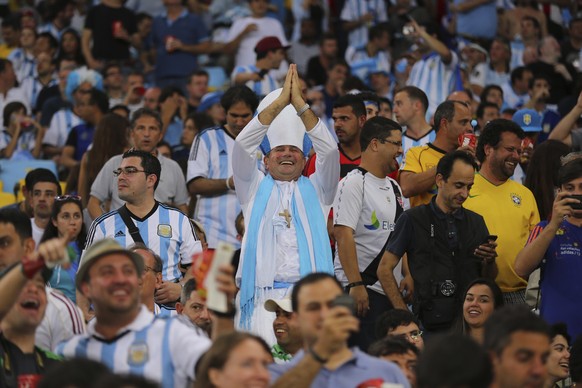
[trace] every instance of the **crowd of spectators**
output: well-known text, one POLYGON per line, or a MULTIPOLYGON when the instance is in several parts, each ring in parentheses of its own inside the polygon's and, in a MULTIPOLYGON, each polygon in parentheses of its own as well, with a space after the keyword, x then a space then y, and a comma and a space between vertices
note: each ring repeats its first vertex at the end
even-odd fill
POLYGON ((0 160, 2 177, 18 162, 39 166, 18 177, 16 187, 2 187, 0 220, 0 387, 246 387, 381 387, 383 383, 405 387, 567 387, 582 383, 582 92, 582 0, 15 0, 0 2, 0 160), (231 264, 219 267, 205 285, 196 274, 202 260, 225 252, 234 252, 231 264), (221 309, 205 287, 227 301, 221 309))

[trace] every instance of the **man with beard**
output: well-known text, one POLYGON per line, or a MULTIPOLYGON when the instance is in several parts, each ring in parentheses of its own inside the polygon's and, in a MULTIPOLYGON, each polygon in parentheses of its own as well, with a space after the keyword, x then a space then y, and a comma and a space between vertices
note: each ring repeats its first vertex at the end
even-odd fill
MULTIPOLYGON (((390 293, 385 293, 376 276, 376 271, 385 243, 392 232, 397 219, 403 210, 402 194, 397 182, 386 176, 399 168, 396 159, 402 152, 402 129, 395 121, 381 117, 373 117, 365 123, 361 132, 360 139, 362 154, 360 166, 340 181, 334 204, 334 235, 336 239, 335 272, 336 276, 356 302, 357 315, 360 319, 361 327, 358 336, 358 345, 364 352, 375 339, 374 329, 377 318, 383 311, 393 308, 397 302, 402 301, 397 284, 391 283, 390 293), (395 292, 397 297, 393 298, 395 292)), ((395 307, 406 308, 405 303, 395 307)))
POLYGON ((559 191, 554 201, 551 219, 542 221, 533 229, 526 245, 516 257, 514 268, 518 275, 527 278, 531 272, 541 265, 543 280, 540 284, 542 296, 540 308, 540 315, 549 323, 563 322, 567 324, 569 333, 572 338, 577 338, 582 332, 582 310, 580 306, 579 289, 580 267, 579 263, 580 255, 580 241, 582 241, 582 204, 580 200, 582 193, 582 157, 566 162, 559 170, 558 175, 559 191), (573 198, 574 194, 579 199, 573 198))
MULTIPOLYGON (((332 117, 334 125, 334 130, 338 140, 338 147, 340 155, 340 177, 343 178, 360 164, 362 151, 360 145, 360 134, 363 126, 366 121, 366 109, 362 99, 354 95, 348 94, 337 99, 333 106, 333 110, 332 117)), ((317 154, 313 154, 308 160, 303 174, 310 177, 315 171, 317 158, 317 154)))
POLYGON ((295 354, 303 347, 303 339, 298 326, 297 321, 293 319, 293 310, 290 296, 285 296, 285 298, 277 300, 275 299, 270 299, 265 302, 264 307, 267 311, 274 312, 276 317, 273 323, 273 331, 278 342, 272 346, 271 351, 275 363, 282 364, 290 361, 295 354))
POLYGON ((483 130, 479 138, 476 152, 477 158, 481 163, 481 169, 475 177, 475 183, 467 200, 465 207, 483 216, 490 234, 498 236, 498 274, 496 280, 504 294, 505 304, 525 304, 525 290, 528 283, 515 272, 514 265, 516 256, 525 244, 530 232, 540 220, 535 199, 531 191, 524 186, 510 179, 513 175, 516 167, 519 163, 522 150, 521 141, 525 136, 524 132, 518 125, 511 121, 503 119, 496 119, 488 123, 483 130))
POLYGON ((159 159, 148 152, 131 149, 123 154, 120 166, 114 173, 117 178, 118 193, 121 200, 126 201, 125 205, 96 219, 92 224, 87 237, 87 248, 103 238, 113 238, 124 247, 137 242, 143 243, 161 257, 163 264, 162 274, 163 282, 156 292, 156 302, 163 307, 161 315, 166 317, 174 307, 174 302, 179 299, 181 290, 182 271, 192 263, 192 255, 201 252, 202 248, 187 216, 179 210, 159 202, 153 197, 160 180, 161 166, 159 159))

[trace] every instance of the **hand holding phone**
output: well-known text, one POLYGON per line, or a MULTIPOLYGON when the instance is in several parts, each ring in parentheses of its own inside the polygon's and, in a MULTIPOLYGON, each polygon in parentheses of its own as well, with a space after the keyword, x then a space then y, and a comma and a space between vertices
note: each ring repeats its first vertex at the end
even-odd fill
POLYGON ((490 241, 496 241, 498 237, 497 235, 488 235, 485 241, 485 243, 489 242, 490 241))
POLYGON ((341 294, 336 297, 331 303, 332 308, 333 307, 338 306, 342 306, 347 307, 350 311, 352 315, 356 315, 356 306, 354 298, 347 294, 341 294))
POLYGON ((567 198, 576 199, 580 202, 576 203, 574 202, 567 204, 574 210, 582 210, 582 195, 569 195, 565 197, 567 198))

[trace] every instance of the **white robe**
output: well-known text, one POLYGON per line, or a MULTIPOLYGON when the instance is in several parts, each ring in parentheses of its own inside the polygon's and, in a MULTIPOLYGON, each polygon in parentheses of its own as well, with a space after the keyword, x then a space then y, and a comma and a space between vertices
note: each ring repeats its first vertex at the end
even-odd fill
MULTIPOLYGON (((273 233, 276 237, 276 258, 266 256, 263 252, 272 251, 269 246, 273 241, 260 235, 257 242, 256 275, 255 283, 257 287, 272 287, 275 282, 295 283, 299 278, 299 258, 294 225, 287 229, 284 218, 277 215, 289 207, 291 193, 295 191, 297 199, 296 181, 288 182, 275 181, 274 190, 278 190, 277 194, 271 196, 265 210, 265 214, 276 214, 271 220, 264 218, 260 223, 273 222, 273 233)), ((268 126, 262 125, 256 116, 237 137, 233 151, 233 171, 237 197, 240 201, 245 220, 245 230, 248 230, 250 218, 256 194, 260 184, 265 176, 257 167, 256 151, 267 132, 268 126)), ((333 203, 339 180, 339 153, 337 145, 324 123, 319 121, 315 127, 307 133, 317 154, 316 172, 309 178, 315 189, 321 206, 325 225, 330 207, 333 203)), ((263 306, 264 301, 270 298, 280 299, 290 291, 289 287, 279 289, 265 289, 261 295, 255 295, 255 307, 251 323, 251 331, 263 337, 271 344, 276 343, 272 326, 275 315, 265 310, 263 306)), ((241 260, 236 276, 236 282, 238 287, 245 280, 241 279, 246 245, 246 234, 241 247, 241 260)), ((307 235, 309 223, 303 222, 307 235)), ((298 200, 298 208, 303 208, 303 204, 298 200)))

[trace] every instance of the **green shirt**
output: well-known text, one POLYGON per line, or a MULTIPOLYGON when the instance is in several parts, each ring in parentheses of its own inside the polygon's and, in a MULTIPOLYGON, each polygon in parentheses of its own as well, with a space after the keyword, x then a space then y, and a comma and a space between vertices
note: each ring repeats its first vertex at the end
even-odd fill
POLYGON ((286 352, 279 344, 276 344, 272 346, 271 352, 274 359, 276 363, 284 363, 288 362, 292 359, 292 355, 286 352))

